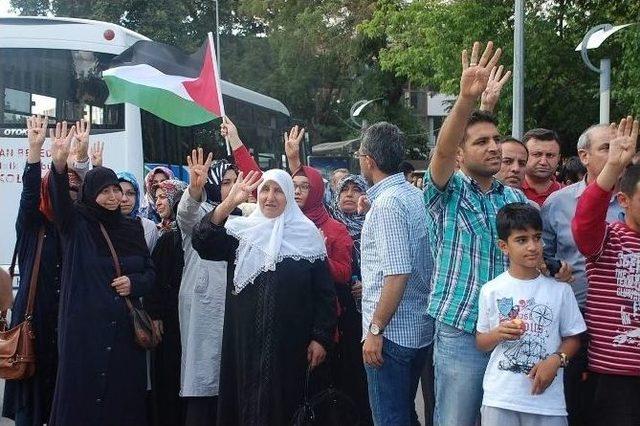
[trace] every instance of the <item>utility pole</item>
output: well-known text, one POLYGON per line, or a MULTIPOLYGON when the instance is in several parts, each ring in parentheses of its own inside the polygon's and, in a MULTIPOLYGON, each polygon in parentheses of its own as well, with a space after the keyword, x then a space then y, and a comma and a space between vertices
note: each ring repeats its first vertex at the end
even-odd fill
POLYGON ((520 139, 524 132, 524 0, 515 0, 515 7, 514 44, 513 86, 512 123, 512 135, 516 138, 520 139))

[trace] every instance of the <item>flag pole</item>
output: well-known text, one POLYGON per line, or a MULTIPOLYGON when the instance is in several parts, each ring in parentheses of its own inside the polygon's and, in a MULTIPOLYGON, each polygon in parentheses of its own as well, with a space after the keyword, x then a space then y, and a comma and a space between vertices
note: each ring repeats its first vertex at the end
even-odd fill
MULTIPOLYGON (((213 36, 212 32, 208 32, 208 42, 211 54, 211 58, 213 65, 213 69, 216 74, 215 82, 216 82, 218 97, 219 95, 219 101, 221 116, 224 117, 225 115, 224 104, 222 98, 222 93, 220 85, 220 71, 219 64, 217 60, 220 52, 216 52, 216 49, 213 42, 213 36)), ((225 143, 228 157, 232 155, 232 151, 228 137, 225 137, 225 143)))

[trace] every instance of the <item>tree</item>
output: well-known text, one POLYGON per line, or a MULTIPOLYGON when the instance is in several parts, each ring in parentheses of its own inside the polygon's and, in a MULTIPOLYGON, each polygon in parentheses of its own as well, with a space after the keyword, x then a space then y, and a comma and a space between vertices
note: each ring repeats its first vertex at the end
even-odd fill
MULTIPOLYGON (((597 76, 586 69, 579 55, 574 49, 588 28, 596 24, 610 21, 614 23, 637 21, 640 7, 634 2, 547 0, 526 1, 525 35, 525 127, 546 127, 558 130, 563 140, 563 153, 575 152, 575 144, 580 133, 598 118, 597 76)), ((385 44, 380 50, 380 64, 382 68, 418 84, 447 93, 457 93, 460 70, 459 52, 476 40, 486 41, 491 40, 504 49, 503 63, 510 64, 513 53, 513 1, 465 0, 417 0, 410 2, 399 0, 379 0, 371 19, 358 27, 365 36, 385 39, 385 44)), ((613 58, 614 87, 611 118, 619 117, 627 111, 638 111, 640 90, 634 82, 640 77, 638 35, 636 30, 628 32, 625 36, 607 41, 606 53, 613 58)), ((508 132, 511 120, 511 93, 509 89, 503 95, 498 112, 502 130, 508 132)))
MULTIPOLYGON (((371 17, 373 10, 368 0, 315 0, 311 2, 294 2, 282 0, 226 0, 220 2, 221 72, 223 79, 282 100, 295 118, 304 122, 315 141, 333 141, 355 137, 359 132, 346 123, 350 105, 357 100, 382 97, 386 100, 367 109, 368 118, 394 120, 409 134, 422 134, 421 125, 414 120, 410 111, 403 106, 401 94, 405 79, 396 77, 390 72, 381 70, 376 57, 382 41, 358 34, 355 29, 358 24, 371 17)), ((23 14, 48 14, 100 20, 117 23, 159 41, 178 46, 187 51, 195 51, 210 30, 215 32, 214 1, 123 0, 61 1, 12 0, 12 5, 23 14)), ((416 146, 424 146, 424 139, 411 138, 416 146)))

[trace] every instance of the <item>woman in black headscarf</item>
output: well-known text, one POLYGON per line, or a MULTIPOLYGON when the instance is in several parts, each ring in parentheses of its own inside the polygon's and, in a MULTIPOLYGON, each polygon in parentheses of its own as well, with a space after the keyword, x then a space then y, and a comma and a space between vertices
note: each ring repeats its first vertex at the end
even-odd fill
POLYGON ((74 204, 69 196, 69 184, 66 173, 66 163, 69 150, 70 138, 64 129, 53 138, 51 150, 54 170, 50 174, 50 193, 56 223, 61 233, 63 253, 59 321, 59 365, 51 417, 49 426, 69 426, 146 425, 145 395, 146 391, 146 370, 145 351, 134 343, 132 324, 124 297, 130 296, 133 303, 150 291, 155 278, 155 274, 140 222, 127 218, 121 214, 119 207, 122 194, 116 174, 108 168, 97 167, 88 172, 83 183, 80 200, 74 204), (118 256, 123 276, 117 277, 113 259, 106 240, 101 231, 100 224, 104 226, 118 256))

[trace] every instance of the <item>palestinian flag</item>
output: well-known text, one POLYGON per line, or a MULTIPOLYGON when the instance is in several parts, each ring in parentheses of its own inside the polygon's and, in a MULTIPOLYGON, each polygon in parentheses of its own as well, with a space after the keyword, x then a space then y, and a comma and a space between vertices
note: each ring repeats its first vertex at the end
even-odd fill
POLYGON ((212 34, 208 38, 199 51, 191 55, 186 54, 179 49, 165 44, 151 41, 139 41, 112 60, 109 69, 103 71, 103 77, 109 89, 107 104, 130 103, 176 125, 183 126, 190 126, 204 123, 224 115, 224 109, 212 34))

